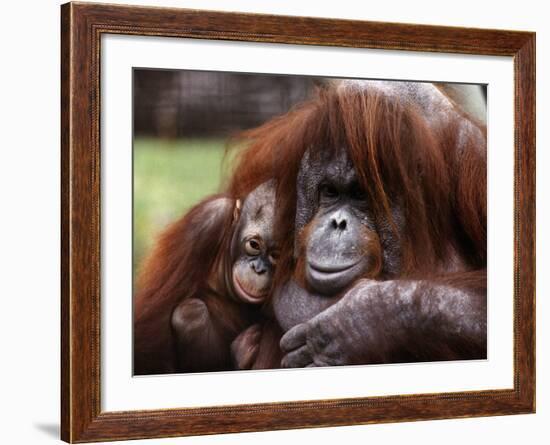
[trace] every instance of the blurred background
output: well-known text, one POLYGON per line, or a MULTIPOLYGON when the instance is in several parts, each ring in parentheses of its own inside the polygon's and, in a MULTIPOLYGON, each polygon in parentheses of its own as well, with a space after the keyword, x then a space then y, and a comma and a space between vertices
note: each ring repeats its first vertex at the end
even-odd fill
POLYGON ((133 147, 134 161, 134 249, 133 253, 134 273, 162 229, 203 198, 218 191, 223 177, 225 148, 229 137, 240 131, 255 127, 274 117, 285 113, 296 104, 306 99, 317 83, 323 82, 322 78, 296 76, 169 70, 134 69, 134 142, 133 147))

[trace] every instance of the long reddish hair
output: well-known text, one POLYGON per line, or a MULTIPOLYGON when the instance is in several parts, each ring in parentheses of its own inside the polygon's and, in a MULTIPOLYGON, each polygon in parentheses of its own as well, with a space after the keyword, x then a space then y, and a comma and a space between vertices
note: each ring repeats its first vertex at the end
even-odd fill
POLYGON ((138 276, 134 301, 134 367, 137 374, 145 374, 176 371, 175 348, 171 326, 172 311, 183 298, 193 298, 204 294, 220 256, 229 255, 229 242, 234 222, 232 205, 228 205, 218 216, 216 221, 204 221, 211 214, 204 210, 218 200, 228 199, 225 195, 214 195, 200 202, 162 232, 152 250, 141 265, 138 276))
MULTIPOLYGON (((390 222, 395 229, 401 248, 401 276, 433 275, 447 267, 452 258, 458 257, 462 267, 460 275, 465 271, 482 271, 486 266, 486 128, 470 120, 449 102, 450 110, 437 126, 431 125, 430 119, 414 100, 384 93, 383 89, 344 84, 319 87, 310 100, 257 128, 240 134, 233 141, 233 146, 239 147, 234 157, 234 170, 227 186, 230 196, 244 196, 261 183, 273 178, 277 180, 277 219, 275 227, 282 254, 277 268, 276 281, 287 280, 295 267, 293 255, 295 214, 296 210, 296 179, 302 158, 308 149, 321 150, 334 156, 344 146, 353 163, 361 185, 367 193, 376 218, 390 222), (397 199, 406 224, 398 231, 393 218, 391 206, 397 199)), ((484 282, 484 272, 477 274, 484 282)))

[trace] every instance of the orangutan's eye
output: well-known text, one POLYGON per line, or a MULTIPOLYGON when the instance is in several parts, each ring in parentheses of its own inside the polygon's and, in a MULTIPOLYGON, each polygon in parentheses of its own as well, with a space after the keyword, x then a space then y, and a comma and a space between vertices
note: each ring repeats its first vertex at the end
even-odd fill
POLYGON ((259 255, 261 252, 261 246, 258 240, 257 240, 253 238, 246 241, 245 246, 245 250, 248 255, 255 256, 259 255))
POLYGON ((339 194, 337 188, 330 184, 322 184, 320 188, 320 193, 321 197, 332 199, 338 198, 339 194))
POLYGON ((351 198, 355 200, 360 200, 362 201, 366 199, 367 195, 366 193, 361 186, 357 183, 356 183, 352 185, 350 192, 351 198))

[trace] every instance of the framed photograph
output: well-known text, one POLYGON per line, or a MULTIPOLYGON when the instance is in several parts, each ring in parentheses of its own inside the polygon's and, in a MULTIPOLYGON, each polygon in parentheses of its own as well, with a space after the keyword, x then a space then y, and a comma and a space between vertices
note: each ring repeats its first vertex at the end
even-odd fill
POLYGON ((62 316, 61 437, 70 443, 449 418, 534 413, 535 407, 535 33, 98 4, 67 3, 61 7, 62 115, 62 316))

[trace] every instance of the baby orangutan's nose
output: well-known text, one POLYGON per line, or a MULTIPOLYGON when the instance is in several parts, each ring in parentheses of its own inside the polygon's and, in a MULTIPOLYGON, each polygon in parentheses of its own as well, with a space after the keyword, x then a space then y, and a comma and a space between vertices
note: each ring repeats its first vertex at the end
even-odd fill
POLYGON ((256 273, 259 275, 261 275, 265 273, 266 272, 266 268, 262 261, 254 261, 252 262, 251 263, 251 267, 254 271, 256 273))

